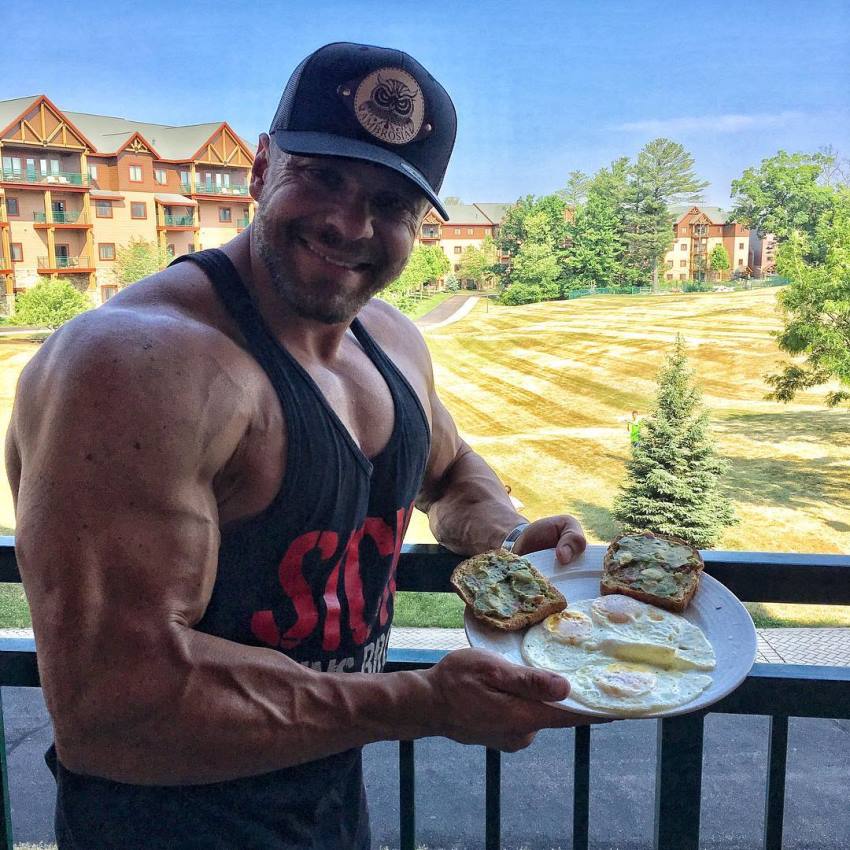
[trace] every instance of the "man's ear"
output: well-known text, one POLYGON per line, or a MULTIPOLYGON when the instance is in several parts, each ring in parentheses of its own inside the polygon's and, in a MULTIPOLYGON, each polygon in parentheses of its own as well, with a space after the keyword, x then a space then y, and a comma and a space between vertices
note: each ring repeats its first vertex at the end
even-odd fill
POLYGON ((266 181, 266 176, 271 166, 271 154, 270 147, 271 141, 268 134, 262 133, 259 138, 257 151, 255 155, 252 168, 249 188, 251 196, 255 201, 259 201, 266 181))

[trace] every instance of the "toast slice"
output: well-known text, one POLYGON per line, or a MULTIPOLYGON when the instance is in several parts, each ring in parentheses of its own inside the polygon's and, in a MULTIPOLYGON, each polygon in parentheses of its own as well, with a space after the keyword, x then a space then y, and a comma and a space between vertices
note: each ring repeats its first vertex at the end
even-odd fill
POLYGON ((698 588, 704 565, 700 552, 680 538, 646 531, 620 534, 609 546, 603 560, 603 574, 600 585, 601 595, 622 594, 676 613, 681 613, 687 608, 698 588))
POLYGON ((551 614, 561 611, 568 605, 565 597, 526 559, 500 549, 471 557, 459 564, 452 573, 450 582, 476 618, 490 626, 505 631, 516 631, 541 621, 551 614))

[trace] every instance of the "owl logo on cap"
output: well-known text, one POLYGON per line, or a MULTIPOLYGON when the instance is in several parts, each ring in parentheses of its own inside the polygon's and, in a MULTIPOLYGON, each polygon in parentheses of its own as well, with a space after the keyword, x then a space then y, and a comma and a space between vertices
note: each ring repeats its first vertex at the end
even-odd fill
POLYGON ((360 82, 355 93, 354 102, 354 112, 361 126, 369 133, 385 143, 400 145, 410 142, 418 135, 424 119, 425 107, 424 97, 418 84, 412 75, 400 68, 383 68, 372 72, 360 82))

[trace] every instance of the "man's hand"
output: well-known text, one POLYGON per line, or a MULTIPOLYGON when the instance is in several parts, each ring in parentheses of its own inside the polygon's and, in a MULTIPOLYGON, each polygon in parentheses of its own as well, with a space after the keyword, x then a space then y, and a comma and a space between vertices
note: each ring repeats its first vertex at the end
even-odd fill
POLYGON ((544 703, 563 699, 569 694, 569 683, 562 676, 542 670, 515 665, 492 653, 475 649, 463 649, 451 653, 424 674, 433 688, 433 705, 434 733, 448 737, 461 743, 482 745, 508 752, 514 752, 529 746, 540 729, 570 727, 596 722, 593 718, 568 712, 544 703))
POLYGON ((566 565, 585 550, 587 542, 580 524, 574 517, 567 515, 556 515, 532 522, 522 533, 517 540, 513 550, 515 554, 521 555, 545 549, 555 548, 559 563, 566 565))

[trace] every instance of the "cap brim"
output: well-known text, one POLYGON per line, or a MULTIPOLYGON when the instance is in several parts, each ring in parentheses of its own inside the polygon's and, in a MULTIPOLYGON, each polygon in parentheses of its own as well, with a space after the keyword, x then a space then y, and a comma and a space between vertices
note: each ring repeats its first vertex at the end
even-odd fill
POLYGON ((423 175, 400 156, 385 148, 363 141, 321 132, 306 131, 276 130, 272 135, 278 147, 289 153, 335 156, 361 160, 385 166, 394 170, 412 182, 429 200, 444 220, 448 220, 447 212, 423 175))

